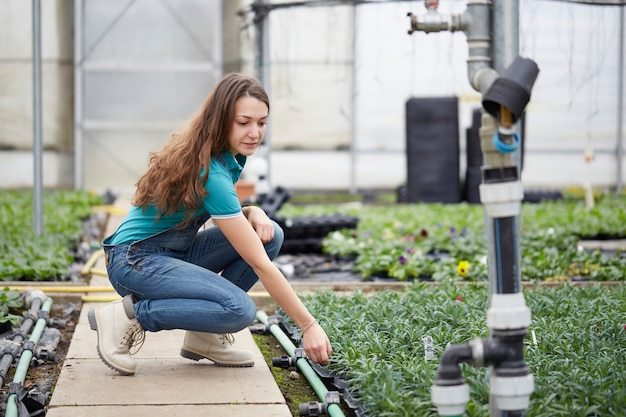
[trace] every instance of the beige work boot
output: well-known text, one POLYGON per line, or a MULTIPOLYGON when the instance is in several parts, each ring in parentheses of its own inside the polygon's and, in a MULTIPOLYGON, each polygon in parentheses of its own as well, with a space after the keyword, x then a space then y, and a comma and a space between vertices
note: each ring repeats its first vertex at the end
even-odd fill
POLYGON ((91 329, 97 331, 98 343, 97 348, 100 358, 107 366, 123 375, 134 375, 137 363, 131 355, 137 352, 143 345, 145 334, 135 316, 132 296, 128 295, 121 300, 113 302, 89 311, 88 318, 91 329))
POLYGON ((209 333, 187 331, 185 337, 180 353, 182 357, 198 361, 205 358, 211 360, 216 366, 233 367, 250 367, 254 365, 253 355, 250 351, 236 349, 232 346, 234 342, 234 338, 232 334, 227 334, 221 335, 209 333))

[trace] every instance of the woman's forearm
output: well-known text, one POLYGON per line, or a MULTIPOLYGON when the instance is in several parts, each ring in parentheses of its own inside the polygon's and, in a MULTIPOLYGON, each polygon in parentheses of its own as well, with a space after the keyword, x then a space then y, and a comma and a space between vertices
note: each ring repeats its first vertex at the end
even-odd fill
POLYGON ((297 325, 302 329, 312 323, 315 319, 303 303, 286 279, 275 265, 271 265, 261 270, 255 270, 261 281, 268 292, 273 299, 297 325))

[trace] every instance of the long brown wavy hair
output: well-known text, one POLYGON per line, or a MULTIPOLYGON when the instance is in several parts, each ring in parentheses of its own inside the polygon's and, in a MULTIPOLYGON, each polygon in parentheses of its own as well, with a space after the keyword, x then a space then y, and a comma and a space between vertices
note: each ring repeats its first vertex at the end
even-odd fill
POLYGON ((208 178, 211 157, 228 149, 228 139, 234 119, 235 104, 238 99, 244 96, 254 97, 266 104, 269 112, 269 99, 265 90, 257 79, 237 73, 232 73, 223 77, 208 96, 203 104, 182 129, 175 133, 159 152, 150 152, 147 172, 138 180, 133 205, 145 208, 150 205, 156 206, 158 212, 156 222, 162 215, 170 215, 184 207, 187 213, 183 223, 187 222, 193 212, 201 206, 202 200, 208 194, 204 187, 208 178))

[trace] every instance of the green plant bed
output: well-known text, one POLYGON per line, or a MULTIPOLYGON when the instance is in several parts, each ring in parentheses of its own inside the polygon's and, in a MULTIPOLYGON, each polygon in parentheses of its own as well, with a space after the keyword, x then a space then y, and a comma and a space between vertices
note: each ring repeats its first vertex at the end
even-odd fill
MULTIPOLYGON (((355 270, 362 278, 387 277, 403 281, 427 277, 432 280, 487 281, 487 239, 484 232, 484 206, 464 204, 424 204, 365 205, 358 203, 347 204, 299 206, 286 204, 278 213, 283 217, 292 217, 342 213, 359 218, 358 228, 334 231, 324 238, 321 249, 329 255, 355 257, 355 270)), ((597 281, 626 281, 626 248, 619 248, 613 253, 585 249, 580 243, 581 239, 604 237, 626 238, 626 196, 608 194, 599 197, 593 208, 587 208, 583 200, 571 198, 534 204, 526 203, 521 206, 520 225, 522 260, 521 265, 522 281, 592 280, 597 281)))
POLYGON ((85 234, 84 227, 85 219, 92 215, 91 206, 102 204, 103 198, 88 192, 47 190, 43 196, 43 209, 44 231, 39 237, 34 234, 33 197, 31 190, 1 190, 0 195, 0 248, 0 281, 58 281, 67 280, 70 273, 70 266, 75 260, 76 248, 85 234))
MULTIPOLYGON (((356 399, 369 416, 437 416, 436 411, 430 399, 430 389, 435 380, 439 357, 448 346, 487 337, 486 318, 488 291, 485 285, 456 285, 451 283, 437 286, 418 283, 407 286, 403 292, 383 291, 370 295, 357 292, 346 297, 326 291, 305 297, 305 303, 326 329, 333 343, 334 351, 329 369, 348 382, 347 392, 356 399), (424 336, 431 336, 434 344, 434 356, 432 360, 425 359, 424 336)), ((599 285, 579 287, 566 284, 553 288, 540 287, 524 290, 525 297, 534 317, 525 340, 525 358, 535 379, 535 384, 527 416, 615 416, 623 416, 626 409, 626 381, 624 377, 624 359, 626 355, 626 286, 603 287, 599 285)), ((462 365, 463 373, 470 387, 470 401, 466 408, 465 416, 489 416, 489 379, 487 369, 462 365)))

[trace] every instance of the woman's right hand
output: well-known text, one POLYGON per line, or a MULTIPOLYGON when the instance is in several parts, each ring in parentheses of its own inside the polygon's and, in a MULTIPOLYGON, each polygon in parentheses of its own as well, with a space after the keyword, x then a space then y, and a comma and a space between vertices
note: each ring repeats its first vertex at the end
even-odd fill
POLYGON ((332 347, 326 334, 322 327, 316 322, 305 330, 303 337, 303 347, 308 358, 321 365, 326 365, 329 363, 329 359, 332 353, 332 347))

